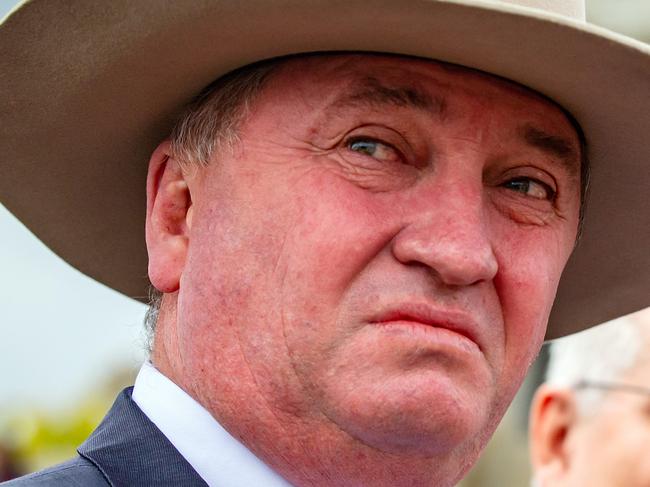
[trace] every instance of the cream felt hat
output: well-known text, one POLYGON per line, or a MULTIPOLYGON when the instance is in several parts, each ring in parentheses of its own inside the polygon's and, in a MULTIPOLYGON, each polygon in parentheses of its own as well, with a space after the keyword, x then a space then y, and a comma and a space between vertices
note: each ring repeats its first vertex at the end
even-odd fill
POLYGON ((590 151, 592 178, 583 236, 562 278, 547 337, 559 337, 650 305, 650 46, 584 23, 584 3, 578 0, 187 0, 172 2, 157 0, 30 0, 8 16, 0 27, 0 201, 56 253, 87 275, 135 299, 145 299, 147 292, 147 259, 144 243, 145 179, 148 157, 158 142, 165 138, 183 105, 214 79, 235 68, 261 59, 301 52, 336 51, 369 51, 405 54, 441 60, 482 70, 519 82, 555 100, 575 116, 586 134, 590 151))

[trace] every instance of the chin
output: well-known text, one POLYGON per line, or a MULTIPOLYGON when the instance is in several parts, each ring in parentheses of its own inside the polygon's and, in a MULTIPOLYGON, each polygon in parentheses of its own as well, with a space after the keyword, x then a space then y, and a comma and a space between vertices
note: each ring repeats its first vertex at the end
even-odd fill
POLYGON ((445 456, 457 451, 479 450, 483 446, 475 444, 477 440, 490 435, 483 432, 490 427, 491 400, 486 391, 459 388, 444 381, 435 381, 423 376, 418 380, 411 380, 396 384, 384 384, 378 389, 362 388, 340 398, 336 407, 326 413, 341 429, 365 445, 390 454, 436 457, 445 456))

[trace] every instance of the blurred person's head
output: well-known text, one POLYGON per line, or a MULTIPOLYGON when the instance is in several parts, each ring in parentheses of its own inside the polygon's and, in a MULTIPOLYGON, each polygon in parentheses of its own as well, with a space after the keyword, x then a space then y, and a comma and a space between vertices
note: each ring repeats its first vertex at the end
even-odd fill
POLYGON ((530 414, 530 443, 534 482, 539 487, 588 486, 620 486, 633 487, 650 485, 650 460, 645 453, 650 446, 650 308, 638 313, 622 318, 585 332, 558 340, 551 345, 550 359, 546 381, 537 391, 530 414))

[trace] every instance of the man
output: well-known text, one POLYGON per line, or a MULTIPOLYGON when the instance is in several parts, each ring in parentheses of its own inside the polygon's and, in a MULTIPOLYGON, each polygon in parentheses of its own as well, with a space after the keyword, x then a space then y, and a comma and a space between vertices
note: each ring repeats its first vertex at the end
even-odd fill
POLYGON ((453 485, 473 463, 506 409, 543 340, 560 277, 578 238, 589 165, 583 135, 591 143, 594 193, 609 194, 617 204, 591 205, 576 263, 565 277, 548 336, 559 336, 647 304, 648 280, 631 276, 650 267, 644 248, 650 236, 637 222, 646 218, 648 97, 649 49, 560 16, 583 14, 579 3, 559 2, 550 13, 505 3, 349 2, 204 2, 161 5, 147 2, 84 4, 64 10, 41 1, 27 4, 5 23, 7 58, 36 24, 46 41, 19 58, 41 74, 23 81, 4 126, 10 160, 28 161, 6 169, 11 181, 2 186, 3 201, 61 254, 89 274, 133 297, 145 295, 139 208, 144 151, 152 148, 147 179, 146 237, 149 281, 162 296, 150 314, 155 325, 151 363, 143 366, 133 391, 126 390, 75 460, 18 482, 26 485, 75 481, 90 485, 453 485), (620 250, 597 271, 612 282, 594 287, 594 262, 607 249, 599 227, 614 210, 622 237, 611 237, 620 250), (43 125, 15 106, 32 104, 43 83, 62 83, 40 99, 55 119, 43 125), (49 212, 37 211, 15 181, 28 175, 41 199, 46 190, 49 212), (70 76, 52 72, 51 49, 69 53, 70 76), (594 102, 611 90, 612 76, 621 84, 615 104, 594 102), (41 130, 53 138, 46 148, 27 142, 41 130), (621 171, 640 188, 607 180, 621 171), (580 53, 584 48, 600 59, 597 67, 580 53), (196 99, 181 115, 179 107, 194 95, 196 99), (602 64, 616 66, 604 80, 602 64), (557 48, 542 47, 551 37, 557 48))
POLYGON ((560 340, 552 345, 547 381, 538 390, 531 412, 530 425, 531 452, 536 484, 541 487, 580 486, 647 486, 650 482, 650 463, 644 453, 650 440, 648 413, 650 406, 650 308, 629 317, 622 318, 584 333, 560 340))

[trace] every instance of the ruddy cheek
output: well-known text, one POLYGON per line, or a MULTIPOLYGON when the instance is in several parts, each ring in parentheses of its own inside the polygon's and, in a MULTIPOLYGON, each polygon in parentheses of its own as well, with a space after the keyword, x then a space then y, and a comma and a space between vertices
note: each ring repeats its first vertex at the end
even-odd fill
POLYGON ((554 299, 564 263, 565 256, 557 242, 552 239, 544 238, 548 232, 532 231, 512 236, 503 240, 497 248, 500 265, 498 275, 495 281, 506 326, 506 341, 522 342, 541 340, 554 299))
POLYGON ((299 218, 291 230, 292 247, 296 249, 303 257, 292 260, 302 267, 313 266, 312 272, 318 268, 318 282, 320 287, 329 288, 347 284, 386 244, 390 237, 390 233, 387 229, 389 219, 378 200, 377 196, 361 189, 336 176, 328 175, 320 175, 298 201, 301 208, 299 218))

